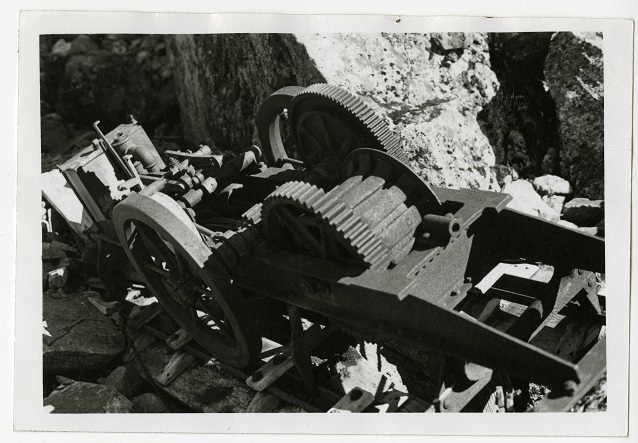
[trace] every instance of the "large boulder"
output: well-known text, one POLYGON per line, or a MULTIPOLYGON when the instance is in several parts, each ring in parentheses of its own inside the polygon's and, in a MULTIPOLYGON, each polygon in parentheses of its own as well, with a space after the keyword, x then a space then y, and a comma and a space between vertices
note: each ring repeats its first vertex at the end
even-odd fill
POLYGON ((604 200, 591 200, 584 198, 574 198, 563 206, 562 218, 579 226, 585 226, 590 227, 595 226, 604 219, 604 200))
POLYGON ((184 135, 196 142, 206 141, 222 149, 243 147, 257 141, 254 118, 261 103, 269 94, 284 86, 301 85, 324 82, 340 86, 362 97, 401 138, 412 163, 429 182, 438 185, 499 189, 492 168, 495 163, 494 154, 476 119, 477 114, 496 93, 498 82, 490 67, 488 46, 484 34, 385 34, 269 34, 187 35, 171 36, 167 41, 173 64, 180 105, 184 119, 184 135))
POLYGON ((560 32, 553 35, 545 65, 545 75, 548 88, 556 104, 559 123, 560 139, 561 175, 568 179, 574 188, 574 194, 578 197, 585 197, 593 199, 604 199, 604 68, 601 33, 582 33, 560 32))
POLYGON ((145 385, 135 369, 132 366, 124 365, 118 367, 110 373, 102 383, 103 384, 115 387, 121 394, 130 399, 136 396, 142 392, 145 386, 145 385))
POLYGON ((132 411, 132 403, 125 397, 118 392, 114 387, 77 381, 62 384, 61 386, 44 399, 43 406, 53 406, 52 413, 128 413, 132 411))
POLYGON ((48 335, 43 335, 43 370, 45 375, 58 374, 74 376, 83 372, 103 370, 115 361, 125 350, 125 340, 118 328, 108 318, 103 315, 89 302, 88 297, 97 295, 92 291, 70 294, 66 294, 60 290, 56 291, 48 290, 43 295, 43 318, 47 326, 46 330, 48 335))

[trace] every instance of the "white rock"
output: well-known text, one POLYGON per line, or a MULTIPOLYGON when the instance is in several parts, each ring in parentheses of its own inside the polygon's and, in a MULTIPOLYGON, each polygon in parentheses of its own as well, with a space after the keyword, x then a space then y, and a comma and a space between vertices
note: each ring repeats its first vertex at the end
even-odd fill
POLYGON ((543 201, 549 205, 557 214, 561 214, 563 208, 565 203, 566 197, 559 195, 555 195, 547 196, 547 195, 542 197, 543 201))
POLYGON ((570 183, 566 180, 560 177, 553 175, 544 175, 534 178, 533 185, 537 192, 543 195, 567 195, 571 194, 572 190, 570 183))
POLYGON ((524 180, 519 180, 506 184, 502 192, 512 195, 513 199, 507 206, 510 208, 554 222, 559 221, 559 215, 546 203, 542 199, 534 189, 531 183, 524 180))
POLYGON ((55 289, 64 287, 67 281, 68 277, 68 273, 66 268, 62 267, 48 272, 48 282, 49 288, 55 289))

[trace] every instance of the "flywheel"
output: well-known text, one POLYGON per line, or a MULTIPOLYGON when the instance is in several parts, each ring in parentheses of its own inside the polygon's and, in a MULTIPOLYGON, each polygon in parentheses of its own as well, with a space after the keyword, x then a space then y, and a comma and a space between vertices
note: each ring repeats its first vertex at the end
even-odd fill
POLYGON ((225 268, 205 243, 189 218, 173 199, 159 192, 151 196, 135 194, 118 204, 113 211, 113 220, 119 238, 130 260, 166 312, 209 354, 232 366, 240 368, 246 366, 255 360, 261 350, 261 337, 256 328, 250 309, 238 288, 234 286, 225 268))

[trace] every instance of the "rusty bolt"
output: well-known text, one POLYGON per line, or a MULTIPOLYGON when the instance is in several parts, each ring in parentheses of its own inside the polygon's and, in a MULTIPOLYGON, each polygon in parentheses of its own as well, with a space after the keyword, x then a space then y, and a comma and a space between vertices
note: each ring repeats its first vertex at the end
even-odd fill
POLYGON ((455 296, 459 295, 459 291, 458 290, 454 290, 451 292, 451 296, 455 296))

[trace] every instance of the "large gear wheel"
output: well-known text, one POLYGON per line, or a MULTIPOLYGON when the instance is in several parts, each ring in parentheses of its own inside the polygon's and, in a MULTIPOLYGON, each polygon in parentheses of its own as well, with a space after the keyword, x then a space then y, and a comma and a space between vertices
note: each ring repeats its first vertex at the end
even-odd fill
POLYGON ((304 163, 308 169, 317 166, 328 156, 335 156, 341 161, 352 151, 359 148, 368 148, 381 150, 403 162, 407 162, 407 158, 401 146, 400 141, 389 129, 387 125, 371 107, 358 97, 337 86, 325 84, 314 84, 297 93, 288 106, 289 117, 295 143, 304 158, 304 163))
POLYGON ((405 165, 388 154, 370 149, 361 149, 352 152, 345 160, 344 174, 350 178, 327 193, 313 185, 302 182, 290 182, 283 185, 266 198, 263 204, 247 212, 246 217, 263 224, 265 235, 273 242, 296 251, 347 264, 354 262, 376 269, 383 269, 402 260, 410 251, 415 241, 415 232, 425 214, 440 211, 440 202, 430 188, 405 165))
MULTIPOLYGON (((339 87, 326 84, 315 84, 305 88, 296 86, 282 88, 271 95, 263 102, 259 110, 256 122, 260 140, 267 163, 272 166, 281 166, 287 162, 307 170, 324 169, 331 164, 340 164, 349 153, 358 148, 370 148, 385 152, 407 164, 407 158, 396 135, 390 131, 385 123, 374 110, 358 97, 339 87)), ((338 169, 329 168, 335 182, 340 179, 338 169)))

